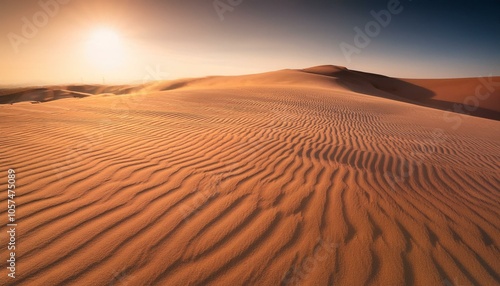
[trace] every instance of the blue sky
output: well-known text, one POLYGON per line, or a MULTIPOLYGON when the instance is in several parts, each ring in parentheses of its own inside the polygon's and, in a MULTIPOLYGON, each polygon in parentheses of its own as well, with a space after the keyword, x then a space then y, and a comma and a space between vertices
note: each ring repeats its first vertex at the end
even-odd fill
POLYGON ((108 1, 86 0, 40 0, 51 9, 45 10, 39 1, 0 0, 1 35, 0 46, 0 85, 71 83, 98 83, 105 79, 107 83, 139 82, 145 79, 157 79, 150 71, 161 71, 161 79, 215 75, 228 75, 254 73, 287 68, 301 68, 325 64, 343 65, 349 68, 404 78, 443 78, 500 75, 500 1, 444 1, 392 0, 388 1, 258 0, 182 0, 169 1, 151 0, 112 0, 108 1), (112 43, 118 52, 111 55, 103 54, 99 57, 88 56, 94 52, 87 45, 93 34, 103 27, 113 30, 120 39, 119 43, 112 43), (28 35, 22 33, 26 18, 38 31, 28 35), (114 67, 102 67, 103 56, 113 58, 118 55, 114 67), (356 45, 355 37, 363 40, 363 45, 356 45), (378 22, 374 13, 383 16, 378 22), (40 13, 47 13, 45 20, 40 13))

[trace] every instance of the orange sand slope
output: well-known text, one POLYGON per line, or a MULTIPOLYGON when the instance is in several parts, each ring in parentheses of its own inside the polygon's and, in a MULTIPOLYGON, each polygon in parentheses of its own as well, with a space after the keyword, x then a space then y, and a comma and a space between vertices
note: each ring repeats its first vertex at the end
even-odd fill
MULTIPOLYGON (((393 285, 498 285, 500 281, 500 170, 500 122, 492 120, 446 112, 405 102, 400 95, 379 90, 375 96, 366 95, 377 88, 352 76, 337 77, 328 72, 350 72, 341 68, 322 67, 304 71, 291 70, 241 77, 216 77, 160 83, 129 94, 68 98, 34 105, 26 102, 0 106, 2 189, 6 189, 6 169, 13 168, 17 173, 17 285, 393 285)), ((0 257, 7 258, 6 231, 0 232, 0 257)), ((6 194, 0 198, 1 223, 6 224, 6 194)), ((12 283, 3 267, 0 278, 0 286, 12 283)))
POLYGON ((219 87, 224 88, 253 85, 264 86, 275 85, 324 87, 334 89, 340 86, 359 93, 407 102, 457 113, 465 114, 492 119, 500 120, 500 76, 492 77, 452 79, 400 79, 350 70, 344 67, 326 65, 300 70, 286 70, 275 72, 242 76, 224 77, 211 77, 159 82, 147 85, 96 86, 86 85, 54 86, 31 88, 0 89, 0 104, 10 104, 26 101, 34 103, 44 102, 67 98, 82 98, 95 95, 99 96, 118 95, 142 92, 161 91, 185 88, 209 88, 219 87))
POLYGON ((356 71, 351 71, 346 69, 333 66, 321 66, 303 70, 307 72, 335 77, 339 79, 342 84, 351 90, 370 95, 375 95, 418 104, 459 113, 463 113, 493 119, 500 120, 500 77, 467 78, 455 79, 399 79, 356 71))

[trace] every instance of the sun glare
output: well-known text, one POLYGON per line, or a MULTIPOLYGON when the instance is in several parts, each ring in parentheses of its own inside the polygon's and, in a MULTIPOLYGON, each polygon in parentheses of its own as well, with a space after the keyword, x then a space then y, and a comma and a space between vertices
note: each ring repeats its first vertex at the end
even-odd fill
POLYGON ((111 29, 103 27, 104 28, 99 28, 91 32, 88 40, 86 49, 87 59, 92 65, 103 70, 108 71, 119 68, 123 63, 125 59, 123 42, 118 33, 111 29))

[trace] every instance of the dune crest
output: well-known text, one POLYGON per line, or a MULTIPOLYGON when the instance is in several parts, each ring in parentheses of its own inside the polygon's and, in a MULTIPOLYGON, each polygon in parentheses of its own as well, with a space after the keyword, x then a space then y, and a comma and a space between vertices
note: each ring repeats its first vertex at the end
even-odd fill
POLYGON ((357 93, 386 98, 443 110, 496 120, 500 120, 500 77, 469 78, 453 79, 400 79, 357 71, 353 71, 341 66, 325 65, 298 70, 284 70, 264 73, 239 76, 216 76, 155 82, 149 84, 112 86, 94 85, 52 86, 36 88, 21 88, 0 90, 0 104, 10 104, 27 101, 36 103, 68 98, 82 98, 97 95, 118 95, 164 91, 170 91, 182 89, 235 88, 245 86, 294 86, 329 89, 333 92, 347 89, 357 93))

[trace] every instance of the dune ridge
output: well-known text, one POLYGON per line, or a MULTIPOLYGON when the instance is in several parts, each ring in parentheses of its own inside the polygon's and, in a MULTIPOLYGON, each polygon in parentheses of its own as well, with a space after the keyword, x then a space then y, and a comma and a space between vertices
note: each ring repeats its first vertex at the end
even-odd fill
MULTIPOLYGON (((351 81, 347 88, 344 76, 334 76, 349 71, 343 68, 320 67, 310 70, 288 70, 244 77, 218 77, 158 83, 136 93, 57 100, 35 105, 29 104, 0 105, 1 128, 8 131, 1 139, 0 166, 14 169, 18 175, 18 260, 20 272, 15 285, 440 285, 499 285, 500 187, 500 125, 498 121, 457 114, 461 121, 459 127, 443 119, 443 111, 396 100, 397 94, 366 95, 374 88, 364 82, 351 81)), ((0 234, 0 255, 6 258, 6 232, 0 234)), ((6 219, 6 197, 0 197, 1 219, 6 219)), ((3 268, 0 283, 7 286, 6 274, 3 268)), ((6 189, 6 182, 2 179, 0 187, 6 189)))
POLYGON ((155 82, 136 85, 107 86, 103 85, 81 85, 53 86, 30 88, 0 89, 0 104, 13 104, 19 102, 25 102, 38 103, 67 98, 81 98, 99 95, 103 96, 144 93, 179 89, 234 88, 245 86, 310 86, 327 88, 333 91, 347 89, 359 93, 411 103, 452 112, 491 119, 500 120, 500 76, 492 76, 477 78, 443 79, 401 79, 347 69, 346 67, 330 65, 326 65, 297 70, 285 70, 241 76, 216 76, 155 82))

